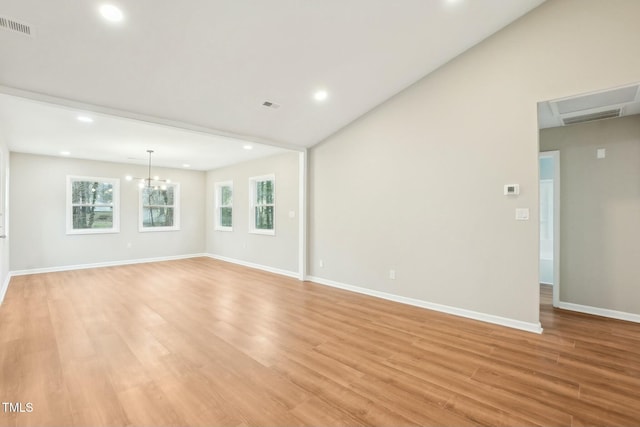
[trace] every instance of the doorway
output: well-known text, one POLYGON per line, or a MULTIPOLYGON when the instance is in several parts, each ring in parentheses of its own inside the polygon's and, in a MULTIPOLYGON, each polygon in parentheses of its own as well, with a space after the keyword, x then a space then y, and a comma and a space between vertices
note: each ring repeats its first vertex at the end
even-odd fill
POLYGON ((560 194, 560 151, 550 151, 539 153, 539 222, 540 239, 539 246, 539 280, 541 284, 553 286, 553 306, 557 308, 559 299, 559 251, 560 237, 559 233, 560 219, 560 194))

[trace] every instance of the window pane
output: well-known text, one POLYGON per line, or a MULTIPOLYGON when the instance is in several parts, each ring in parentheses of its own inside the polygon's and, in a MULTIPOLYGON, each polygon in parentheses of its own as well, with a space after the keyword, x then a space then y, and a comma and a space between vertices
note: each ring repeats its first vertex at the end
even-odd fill
POLYGON ((102 206, 98 207, 92 206, 74 206, 72 209, 72 217, 73 229, 88 229, 111 228, 113 227, 113 208, 102 206))
POLYGON ((256 204, 264 204, 265 202, 264 181, 257 181, 255 185, 256 185, 256 204))
POLYGON ((170 227, 174 225, 174 209, 170 207, 151 208, 145 207, 143 209, 143 227, 170 227))
POLYGON ((260 207, 255 207, 255 229, 273 230, 273 215, 274 211, 272 206, 264 206, 260 207))
POLYGON ((72 181, 72 204, 111 204, 113 200, 113 184, 108 183, 85 181, 72 181))
POLYGON ((273 181, 268 180, 266 181, 260 181, 256 182, 256 204, 260 205, 261 204, 273 204, 273 181))
POLYGON ((272 204, 274 203, 273 198, 273 181, 270 180, 265 182, 266 202, 268 204, 272 204))
POLYGON ((174 203, 174 187, 169 185, 165 191, 159 188, 157 189, 153 187, 145 187, 142 191, 143 203, 145 206, 152 205, 163 205, 172 206, 174 203))
POLYGON ((223 207, 221 208, 220 209, 220 225, 226 227, 232 227, 232 208, 228 207, 223 207))
POLYGON ((222 188, 221 186, 221 205, 223 206, 227 206, 232 204, 232 192, 231 187, 227 186, 223 186, 222 188))

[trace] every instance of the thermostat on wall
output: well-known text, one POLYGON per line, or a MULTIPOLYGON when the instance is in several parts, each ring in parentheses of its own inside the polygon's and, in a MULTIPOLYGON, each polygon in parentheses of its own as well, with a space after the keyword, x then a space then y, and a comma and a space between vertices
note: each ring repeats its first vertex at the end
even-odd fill
POLYGON ((513 195, 518 195, 519 193, 519 184, 508 184, 504 186, 504 195, 510 196, 513 195))

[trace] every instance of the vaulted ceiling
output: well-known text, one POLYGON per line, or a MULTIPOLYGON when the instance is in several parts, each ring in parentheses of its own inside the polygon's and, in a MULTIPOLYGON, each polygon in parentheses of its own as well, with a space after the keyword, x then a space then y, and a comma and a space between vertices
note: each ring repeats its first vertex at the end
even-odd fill
MULTIPOLYGON (((54 99, 136 114, 217 133, 292 148, 310 147, 545 1, 543 0, 331 0, 324 1, 258 0, 110 1, 124 13, 122 22, 106 22, 98 11, 106 1, 24 0, 3 0, 0 4, 0 16, 29 27, 30 36, 5 28, 0 30, 0 90, 7 93, 16 88, 29 96, 48 95, 54 99), (326 91, 326 99, 318 102, 313 95, 320 90, 326 91), (263 106, 265 101, 274 103, 277 108, 263 106)), ((0 127, 6 118, 0 116, 0 127)))

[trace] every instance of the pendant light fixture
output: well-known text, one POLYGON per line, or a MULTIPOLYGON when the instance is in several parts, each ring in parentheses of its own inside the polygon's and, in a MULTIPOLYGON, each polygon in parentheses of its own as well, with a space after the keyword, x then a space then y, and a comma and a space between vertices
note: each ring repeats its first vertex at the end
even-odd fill
POLYGON ((165 185, 171 182, 169 179, 162 179, 158 176, 151 176, 151 156, 154 152, 154 150, 146 150, 148 154, 149 158, 148 165, 148 178, 143 178, 135 177, 128 175, 124 178, 128 181, 137 180, 139 181, 138 186, 141 188, 151 188, 156 189, 166 190, 167 186, 165 185))

